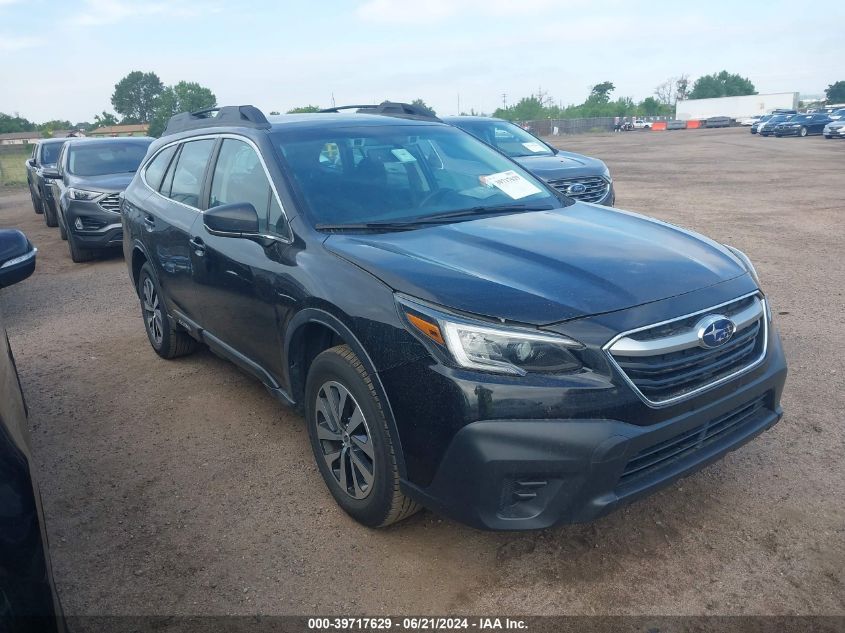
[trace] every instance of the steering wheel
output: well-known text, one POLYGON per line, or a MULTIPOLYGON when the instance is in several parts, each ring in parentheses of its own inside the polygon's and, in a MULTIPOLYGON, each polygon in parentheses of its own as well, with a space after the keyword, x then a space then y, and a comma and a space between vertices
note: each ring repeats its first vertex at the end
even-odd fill
POLYGON ((418 203, 417 207, 421 208, 433 202, 438 201, 447 195, 453 193, 453 189, 446 189, 440 188, 434 191, 433 191, 427 195, 418 203))

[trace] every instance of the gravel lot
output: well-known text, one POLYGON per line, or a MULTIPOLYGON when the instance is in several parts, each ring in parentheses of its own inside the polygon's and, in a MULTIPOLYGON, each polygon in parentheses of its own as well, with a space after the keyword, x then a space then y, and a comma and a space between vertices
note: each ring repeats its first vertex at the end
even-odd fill
POLYGON ((683 225, 745 250, 756 263, 780 326, 790 365, 782 423, 720 462, 655 495, 595 523, 524 534, 482 533, 425 512, 382 532, 360 527, 338 510, 315 469, 302 418, 277 402, 254 380, 206 351, 171 363, 155 356, 145 337, 138 305, 120 255, 87 264, 71 264, 66 244, 33 213, 26 189, 0 189, 0 226, 22 228, 39 248, 38 270, 32 279, 0 293, 0 300, 25 391, 59 591, 69 614, 380 614, 385 613, 642 614, 845 614, 845 369, 841 360, 845 342, 845 205, 841 181, 845 168, 845 141, 754 137, 745 129, 626 133, 556 139, 558 146, 604 158, 615 175, 619 206, 683 225))

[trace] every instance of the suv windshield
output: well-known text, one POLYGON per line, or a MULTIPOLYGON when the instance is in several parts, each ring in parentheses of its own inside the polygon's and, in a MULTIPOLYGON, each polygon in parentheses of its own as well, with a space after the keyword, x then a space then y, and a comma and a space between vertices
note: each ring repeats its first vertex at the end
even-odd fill
POLYGON ((135 172, 145 156, 149 142, 130 141, 122 142, 81 143, 71 145, 69 149, 68 164, 68 172, 73 175, 86 177, 120 173, 135 172))
POLYGON ((41 151, 41 165, 52 165, 56 164, 57 160, 62 144, 63 143, 49 143, 43 145, 41 151))
POLYGON ((554 154, 551 149, 529 133, 511 122, 495 120, 486 121, 470 120, 463 121, 459 119, 453 121, 456 126, 469 132, 500 151, 511 157, 540 156, 549 156, 554 154))
POLYGON ((445 125, 407 125, 369 126, 282 130, 273 133, 272 138, 287 164, 316 225, 356 225, 372 223, 424 221, 448 213, 451 218, 464 211, 466 215, 559 207, 563 203, 538 180, 491 148, 466 133, 445 125))

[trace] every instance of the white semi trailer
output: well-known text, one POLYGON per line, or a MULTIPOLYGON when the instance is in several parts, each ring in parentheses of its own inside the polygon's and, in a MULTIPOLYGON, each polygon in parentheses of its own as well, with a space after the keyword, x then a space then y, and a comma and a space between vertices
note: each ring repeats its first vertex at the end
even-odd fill
POLYGON ((679 120, 699 120, 711 117, 722 116, 738 119, 769 113, 776 109, 797 109, 800 95, 796 92, 788 92, 716 98, 680 100, 676 103, 676 111, 675 118, 679 120))

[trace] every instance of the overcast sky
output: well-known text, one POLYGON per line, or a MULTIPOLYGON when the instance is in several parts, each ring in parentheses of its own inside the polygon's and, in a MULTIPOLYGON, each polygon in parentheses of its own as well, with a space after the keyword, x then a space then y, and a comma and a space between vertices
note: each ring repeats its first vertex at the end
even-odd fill
POLYGON ((749 77, 761 93, 791 91, 818 96, 828 84, 845 79, 845 4, 840 0, 803 4, 773 0, 759 3, 724 1, 518 0, 300 0, 291 3, 267 0, 0 0, 0 112, 17 113, 38 122, 56 118, 84 122, 105 109, 112 111, 110 98, 115 82, 132 70, 155 71, 167 85, 181 80, 196 81, 212 89, 221 104, 254 104, 265 110, 284 111, 300 104, 330 105, 333 93, 337 104, 422 98, 443 115, 471 108, 489 113, 502 103, 502 92, 511 101, 541 89, 563 104, 582 102, 592 85, 609 79, 617 86, 614 95, 643 99, 666 78, 686 73, 692 78, 724 69, 749 77))

